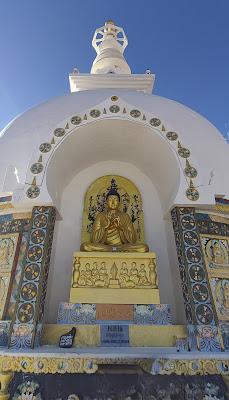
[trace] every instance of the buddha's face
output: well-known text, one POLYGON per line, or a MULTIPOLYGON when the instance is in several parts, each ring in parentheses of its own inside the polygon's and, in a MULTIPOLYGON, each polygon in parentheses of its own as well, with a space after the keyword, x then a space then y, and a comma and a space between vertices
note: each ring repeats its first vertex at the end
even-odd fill
POLYGON ((119 198, 115 195, 110 195, 109 197, 108 195, 107 201, 107 205, 109 209, 113 210, 118 209, 119 205, 119 198))

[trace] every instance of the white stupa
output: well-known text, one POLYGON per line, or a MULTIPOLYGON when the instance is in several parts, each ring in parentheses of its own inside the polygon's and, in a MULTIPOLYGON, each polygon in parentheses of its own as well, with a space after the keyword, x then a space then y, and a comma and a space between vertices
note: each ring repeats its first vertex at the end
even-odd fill
POLYGON ((161 286, 161 302, 172 304, 178 323, 183 317, 182 295, 179 282, 175 248, 169 211, 176 205, 193 205, 200 210, 213 210, 215 205, 215 196, 229 196, 229 190, 227 172, 229 168, 228 147, 222 135, 209 121, 189 108, 175 101, 151 94, 155 76, 148 71, 143 74, 131 74, 131 70, 123 55, 128 42, 123 29, 116 26, 112 21, 108 21, 105 26, 96 30, 92 43, 97 54, 89 74, 81 74, 76 68, 69 76, 71 93, 36 106, 13 120, 0 134, 0 195, 13 195, 13 208, 24 210, 40 204, 49 204, 57 207, 59 218, 56 227, 50 271, 48 298, 48 321, 55 321, 59 301, 67 301, 71 276, 72 254, 74 250, 80 247, 83 200, 87 188, 94 180, 103 175, 115 174, 124 176, 133 181, 142 193, 145 222, 145 240, 158 256, 158 270, 161 286), (66 279, 61 279, 63 273, 66 279))

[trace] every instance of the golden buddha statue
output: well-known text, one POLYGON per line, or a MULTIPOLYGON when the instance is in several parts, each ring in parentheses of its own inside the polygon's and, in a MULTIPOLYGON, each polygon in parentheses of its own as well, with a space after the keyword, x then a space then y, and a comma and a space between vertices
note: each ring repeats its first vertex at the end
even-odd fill
POLYGON ((119 210, 120 202, 120 196, 114 184, 110 189, 106 197, 106 211, 98 213, 93 224, 92 230, 91 241, 89 242, 82 243, 80 250, 82 251, 119 252, 148 252, 149 250, 148 246, 143 243, 137 243, 137 236, 132 222, 130 216, 126 213, 119 210))
POLYGON ((225 264, 226 262, 225 255, 221 243, 217 241, 215 241, 215 242, 212 246, 212 259, 215 264, 225 264))

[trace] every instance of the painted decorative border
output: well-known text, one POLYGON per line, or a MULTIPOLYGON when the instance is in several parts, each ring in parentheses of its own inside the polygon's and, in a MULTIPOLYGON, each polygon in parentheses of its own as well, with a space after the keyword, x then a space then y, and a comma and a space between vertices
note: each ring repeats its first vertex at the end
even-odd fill
POLYGON ((218 235, 221 236, 229 236, 229 220, 228 218, 228 223, 218 222, 212 220, 208 214, 198 213, 196 213, 196 220, 198 229, 200 234, 218 235))
POLYGON ((181 144, 178 133, 170 130, 166 129, 164 124, 158 117, 145 112, 130 106, 114 95, 109 98, 102 103, 89 110, 87 110, 81 114, 72 116, 69 121, 67 118, 61 125, 56 127, 50 136, 50 140, 40 144, 37 156, 29 166, 31 179, 30 182, 26 182, 27 186, 26 196, 30 199, 34 199, 39 196, 47 164, 52 154, 59 145, 72 131, 97 119, 111 118, 120 118, 121 115, 124 119, 137 121, 154 129, 166 140, 176 153, 180 160, 185 160, 185 166, 183 166, 184 175, 187 181, 188 185, 186 192, 186 197, 192 201, 197 201, 199 198, 199 193, 194 184, 193 181, 198 175, 197 169, 192 166, 188 160, 191 154, 190 150, 181 144), (106 108, 103 104, 107 104, 106 108))
POLYGON ((62 374, 69 373, 83 373, 92 374, 97 372, 99 365, 138 365, 144 370, 154 375, 168 375, 172 374, 183 375, 210 375, 219 374, 229 376, 229 360, 209 359, 202 360, 188 359, 167 359, 161 358, 157 359, 129 358, 98 358, 92 359, 65 357, 41 357, 36 354, 36 358, 34 355, 28 356, 0 356, 0 372, 14 372, 33 373, 38 374, 42 373, 47 374, 53 374, 58 373, 62 374))
POLYGON ((171 213, 177 249, 177 253, 184 301, 186 316, 188 324, 205 325, 216 325, 216 317, 206 272, 201 247, 201 243, 197 227, 194 208, 185 208, 175 207, 171 213))
POLYGON ((30 229, 30 225, 31 219, 13 219, 12 215, 10 214, 8 215, 6 215, 0 216, 0 232, 1 234, 18 233, 24 233, 22 232, 27 231, 30 229))
POLYGON ((34 346, 37 323, 41 322, 43 314, 50 258, 56 211, 54 207, 33 207, 32 222, 25 264, 22 273, 19 288, 19 297, 16 308, 16 313, 12 328, 10 342, 10 347, 17 348, 29 348, 34 346))

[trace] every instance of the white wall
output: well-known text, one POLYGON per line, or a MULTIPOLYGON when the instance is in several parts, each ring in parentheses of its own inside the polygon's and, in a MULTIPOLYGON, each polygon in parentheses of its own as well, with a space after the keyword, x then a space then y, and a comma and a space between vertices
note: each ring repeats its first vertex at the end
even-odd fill
POLYGON ((83 201, 85 193, 89 185, 96 179, 101 176, 111 174, 121 175, 132 180, 139 189, 142 195, 144 215, 145 217, 145 240, 149 245, 151 250, 157 252, 158 262, 158 267, 159 283, 162 303, 168 303, 172 305, 174 310, 175 303, 174 294, 176 291, 172 277, 172 270, 169 261, 167 250, 167 242, 165 228, 160 201, 156 190, 153 184, 149 178, 133 165, 126 163, 114 161, 104 161, 89 167, 77 174, 65 188, 62 195, 61 206, 62 221, 56 222, 56 229, 55 233, 48 286, 48 293, 46 303, 46 321, 55 323, 58 306, 60 302, 69 300, 70 285, 72 268, 72 256, 73 252, 79 250, 81 239, 81 229, 82 223, 83 201))

